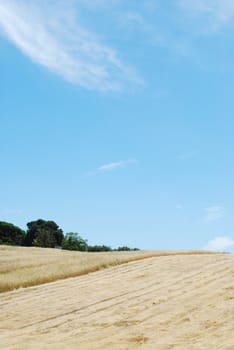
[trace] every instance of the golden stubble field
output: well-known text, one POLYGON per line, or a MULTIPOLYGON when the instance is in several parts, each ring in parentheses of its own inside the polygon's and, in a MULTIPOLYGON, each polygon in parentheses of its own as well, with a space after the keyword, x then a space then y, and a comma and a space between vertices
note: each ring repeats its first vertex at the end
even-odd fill
POLYGON ((182 350, 211 350, 234 350, 234 256, 230 254, 216 254, 170 253, 162 254, 104 269, 81 276, 17 290, 0 294, 0 339, 1 349, 8 350, 61 349, 72 349, 87 350, 102 349, 127 350, 140 349, 163 350, 169 349, 182 350))

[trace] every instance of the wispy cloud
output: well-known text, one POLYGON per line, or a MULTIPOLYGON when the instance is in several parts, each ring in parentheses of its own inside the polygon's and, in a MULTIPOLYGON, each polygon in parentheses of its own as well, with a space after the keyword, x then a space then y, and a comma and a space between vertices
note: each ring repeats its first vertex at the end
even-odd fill
POLYGON ((234 239, 230 237, 222 236, 218 236, 209 241, 208 243, 203 249, 207 250, 216 251, 227 251, 234 247, 234 239))
POLYGON ((178 0, 179 6, 188 13, 193 15, 209 17, 213 22, 213 26, 217 27, 228 22, 234 18, 234 2, 231 0, 195 0, 197 1, 191 0, 178 0))
POLYGON ((121 90, 127 85, 131 84, 135 85, 142 84, 142 81, 133 69, 122 62, 119 58, 115 50, 99 42, 95 34, 79 25, 76 18, 75 5, 73 9, 71 6, 80 2, 72 1, 69 6, 68 1, 62 0, 57 1, 51 0, 46 1, 38 0, 32 2, 20 0, 0 0, 0 31, 26 55, 33 61, 43 66, 62 77, 69 82, 76 84, 88 89, 96 89, 102 91, 117 90, 121 90))
POLYGON ((124 161, 114 162, 106 164, 105 164, 99 167, 98 170, 101 171, 106 171, 115 169, 127 166, 127 165, 134 164, 138 161, 135 160, 128 160, 124 161))
POLYGON ((144 32, 149 32, 152 30, 152 26, 143 15, 137 12, 128 12, 124 13, 121 13, 121 15, 119 20, 120 26, 121 24, 124 28, 133 29, 144 32))
POLYGON ((208 221, 215 221, 224 217, 224 207, 220 206, 213 206, 205 208, 205 220, 208 221))

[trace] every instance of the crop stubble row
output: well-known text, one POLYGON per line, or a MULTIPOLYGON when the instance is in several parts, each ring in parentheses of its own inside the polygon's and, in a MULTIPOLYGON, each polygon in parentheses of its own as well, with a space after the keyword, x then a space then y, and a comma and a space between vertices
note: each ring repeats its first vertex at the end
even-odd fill
POLYGON ((1 314, 0 319, 0 341, 6 350, 48 349, 62 349, 66 348, 83 350, 104 349, 128 350, 133 349, 197 349, 211 349, 234 350, 234 320, 233 255, 219 255, 206 255, 170 256, 151 258, 114 267, 77 278, 69 279, 35 287, 2 294, 0 301, 1 314))

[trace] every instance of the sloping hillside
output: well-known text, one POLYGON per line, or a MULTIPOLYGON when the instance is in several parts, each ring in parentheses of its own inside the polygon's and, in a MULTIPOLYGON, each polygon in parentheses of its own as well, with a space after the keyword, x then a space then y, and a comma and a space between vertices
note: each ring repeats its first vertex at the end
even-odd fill
POLYGON ((206 252, 172 251, 129 251, 93 253, 74 251, 69 251, 56 249, 24 247, 16 247, 0 245, 0 293, 16 289, 22 287, 28 287, 71 277, 75 277, 99 270, 108 267, 113 266, 132 261, 140 260, 147 257, 177 254, 203 254, 206 252))
POLYGON ((234 350, 234 256, 227 254, 216 255, 186 255, 154 257, 110 268, 79 277, 59 281, 52 283, 1 294, 0 303, 0 340, 1 348, 5 350, 50 349, 77 349, 81 350, 106 349, 126 350, 141 349, 164 350, 168 349, 183 350, 234 350))

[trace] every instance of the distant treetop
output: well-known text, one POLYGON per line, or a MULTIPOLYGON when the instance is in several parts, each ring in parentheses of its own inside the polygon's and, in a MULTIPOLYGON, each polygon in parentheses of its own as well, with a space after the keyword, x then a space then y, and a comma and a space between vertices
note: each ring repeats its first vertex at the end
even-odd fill
POLYGON ((25 231, 24 231, 18 227, 10 223, 2 221, 0 221, 0 244, 15 245, 22 245, 25 237, 25 231))

